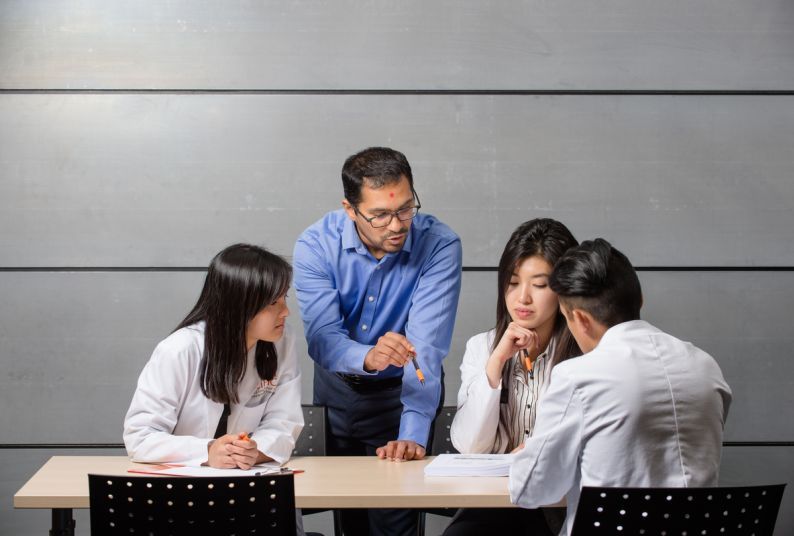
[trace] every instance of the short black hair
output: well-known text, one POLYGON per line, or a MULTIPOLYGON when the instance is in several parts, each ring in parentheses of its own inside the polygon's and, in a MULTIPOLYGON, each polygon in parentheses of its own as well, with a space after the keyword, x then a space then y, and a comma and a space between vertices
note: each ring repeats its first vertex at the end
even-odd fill
POLYGON ((635 270, 626 256, 604 239, 598 238, 591 241, 584 241, 579 246, 569 249, 556 263, 549 279, 549 285, 568 309, 577 308, 587 311, 599 322, 609 327, 628 321, 639 319, 642 302, 641 286, 635 270))
POLYGON ((347 158, 342 169, 342 179, 345 197, 351 205, 357 206, 361 199, 361 189, 365 178, 372 188, 379 188, 387 184, 399 182, 404 175, 407 179, 413 192, 413 180, 411 168, 404 154, 393 149, 382 147, 369 147, 347 158))

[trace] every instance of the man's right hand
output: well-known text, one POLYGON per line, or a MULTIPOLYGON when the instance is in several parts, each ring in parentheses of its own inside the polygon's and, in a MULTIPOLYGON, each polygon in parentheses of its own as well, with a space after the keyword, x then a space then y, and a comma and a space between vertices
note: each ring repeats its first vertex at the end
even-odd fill
POLYGON ((403 335, 393 332, 388 332, 379 338, 377 343, 366 355, 364 361, 364 370, 371 372, 384 370, 391 365, 402 367, 410 361, 412 356, 415 355, 415 348, 403 335))

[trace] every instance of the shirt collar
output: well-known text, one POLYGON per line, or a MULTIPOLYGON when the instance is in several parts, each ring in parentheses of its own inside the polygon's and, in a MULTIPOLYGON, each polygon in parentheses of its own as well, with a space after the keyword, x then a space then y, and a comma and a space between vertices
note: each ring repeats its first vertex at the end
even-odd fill
POLYGON ((361 254, 366 254, 368 251, 366 247, 361 240, 356 229, 355 222, 348 217, 345 216, 342 232, 342 247, 347 250, 354 249, 361 254))
POLYGON ((644 320, 632 320, 617 324, 607 329, 596 346, 591 352, 598 350, 601 346, 608 346, 614 342, 618 343, 624 338, 638 331, 660 331, 644 320))

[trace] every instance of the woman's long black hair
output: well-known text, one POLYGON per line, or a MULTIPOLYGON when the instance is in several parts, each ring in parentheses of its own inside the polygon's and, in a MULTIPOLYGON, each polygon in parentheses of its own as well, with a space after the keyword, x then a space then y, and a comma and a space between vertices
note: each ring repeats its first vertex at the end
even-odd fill
MULTIPOLYGON (((247 358, 246 329, 253 317, 265 307, 277 301, 289 288, 292 272, 291 266, 284 259, 260 247, 247 244, 236 244, 226 248, 216 255, 210 263, 204 285, 197 303, 174 331, 202 321, 206 323, 204 351, 201 362, 201 389, 205 396, 218 403, 238 403, 237 385, 245 375, 247 358)), ((260 379, 272 380, 277 369, 277 357, 274 343, 259 340, 256 344, 255 361, 260 379)))
MULTIPOLYGON (((498 292, 496 316, 495 336, 491 351, 495 349, 512 320, 506 304, 505 297, 511 277, 522 261, 533 256, 541 256, 552 268, 559 258, 571 247, 579 244, 565 225, 555 220, 547 218, 538 218, 523 223, 514 231, 507 243, 500 260, 498 270, 498 292)), ((556 340, 555 351, 551 362, 553 366, 563 360, 582 353, 568 328, 564 317, 558 309, 552 335, 556 340)))

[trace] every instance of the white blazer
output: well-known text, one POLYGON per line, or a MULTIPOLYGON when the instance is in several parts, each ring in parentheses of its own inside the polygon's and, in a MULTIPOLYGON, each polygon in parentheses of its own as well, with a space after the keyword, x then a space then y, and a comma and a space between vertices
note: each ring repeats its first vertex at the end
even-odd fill
MULTIPOLYGON (((509 431, 500 425, 502 379, 496 388, 491 388, 487 377, 486 368, 496 331, 492 330, 475 335, 468 340, 461 366, 461 384, 457 399, 457 410, 450 429, 451 441, 458 451, 464 453, 495 453, 494 446, 498 444, 501 453, 505 452, 509 443, 509 431)), ((544 372, 538 376, 538 396, 541 397, 548 385, 546 367, 542 367, 544 372)), ((551 353, 552 344, 543 353, 551 353)))
MULTIPOLYGON (((486 373, 486 364, 490 354, 490 346, 495 333, 491 331, 475 335, 468 340, 461 366, 461 386, 458 393, 456 414, 450 429, 451 442, 460 453, 491 453, 499 427, 501 383, 495 388, 491 388, 486 373)), ((507 438, 505 433, 501 444, 507 445, 507 438)))
POLYGON ((539 407, 533 436, 526 441, 524 449, 516 454, 510 470, 509 487, 511 501, 527 509, 553 503, 566 496, 568 508, 563 534, 571 531, 582 486, 688 487, 717 485, 724 425, 731 399, 731 392, 714 358, 689 343, 683 342, 640 320, 620 324, 609 329, 594 350, 578 358, 559 363, 553 370, 550 384, 539 407))
MULTIPOLYGON (((124 422, 124 440, 128 453, 136 462, 175 462, 197 465, 207 460, 207 444, 213 437, 223 410, 223 404, 208 399, 201 391, 199 366, 204 348, 204 323, 200 322, 175 332, 158 344, 140 376, 137 387, 124 422)), ((275 345, 278 357, 277 375, 270 382, 259 379, 254 360, 255 348, 248 353, 248 366, 238 389, 240 403, 232 405, 227 427, 229 433, 250 433, 259 450, 281 464, 288 460, 303 425, 301 402, 300 372, 292 332, 286 327, 283 336, 275 345)))

